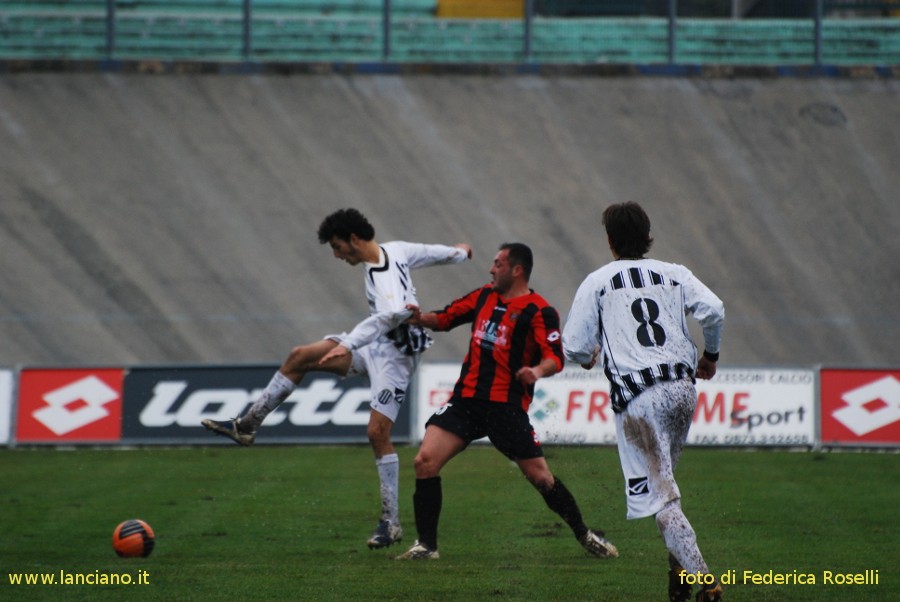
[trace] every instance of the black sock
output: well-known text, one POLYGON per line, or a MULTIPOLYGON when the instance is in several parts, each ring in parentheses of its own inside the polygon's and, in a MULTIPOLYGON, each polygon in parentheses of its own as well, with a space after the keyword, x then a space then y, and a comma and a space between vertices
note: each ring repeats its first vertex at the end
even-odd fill
POLYGON ((422 479, 417 479, 413 500, 416 526, 418 533, 418 542, 432 550, 437 550, 437 532, 442 503, 442 489, 440 476, 422 479))
POLYGON ((554 477, 555 481, 553 487, 548 490, 539 490, 549 508, 558 514, 569 525, 577 539, 581 540, 588 530, 584 522, 579 508, 574 498, 570 492, 559 478, 554 477))

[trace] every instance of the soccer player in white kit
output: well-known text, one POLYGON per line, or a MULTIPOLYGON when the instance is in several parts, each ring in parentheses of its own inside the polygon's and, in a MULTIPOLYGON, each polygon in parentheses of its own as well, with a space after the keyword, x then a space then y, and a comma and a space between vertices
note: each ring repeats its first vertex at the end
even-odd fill
POLYGON ((422 352, 431 345, 432 339, 421 327, 403 323, 411 314, 406 305, 419 305, 411 277, 411 270, 429 266, 464 262, 472 256, 471 246, 463 243, 453 246, 414 243, 397 241, 380 244, 374 238, 374 228, 357 209, 341 209, 325 218, 318 230, 319 242, 331 245, 334 256, 354 266, 362 264, 370 315, 349 333, 327 335, 323 340, 294 348, 259 397, 242 417, 226 421, 203 420, 203 426, 242 445, 252 445, 263 420, 290 395, 308 371, 325 371, 343 376, 368 375, 371 390, 370 413, 367 434, 373 450, 380 481, 381 501, 381 519, 367 544, 371 548, 382 548, 403 540, 398 508, 399 460, 391 439, 391 432, 422 352))
MULTIPOLYGON (((684 573, 709 575, 709 569, 698 547, 695 532, 681 510, 679 489, 673 475, 691 424, 697 400, 694 378, 710 379, 715 375, 724 316, 723 302, 685 267, 644 257, 652 243, 649 217, 636 202, 608 206, 602 215, 614 261, 589 274, 577 291, 562 335, 565 357, 589 370, 599 361, 610 383, 612 407, 615 413, 618 451, 625 481, 628 520, 653 516, 669 552, 669 598, 674 601, 689 601, 693 588, 684 580, 684 573), (693 315, 702 328, 705 350, 700 358, 688 330, 686 315, 693 315)), ((721 586, 710 576, 697 593, 697 601, 721 600, 721 586)))

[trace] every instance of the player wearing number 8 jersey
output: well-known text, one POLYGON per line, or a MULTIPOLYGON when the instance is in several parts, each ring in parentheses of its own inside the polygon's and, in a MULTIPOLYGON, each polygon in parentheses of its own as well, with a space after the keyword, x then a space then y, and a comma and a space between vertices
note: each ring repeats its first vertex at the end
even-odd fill
MULTIPOLYGON (((695 377, 707 379, 715 375, 724 316, 723 302, 684 266, 643 257, 652 245, 649 217, 636 202, 608 206, 602 215, 614 261, 589 274, 577 291, 562 335, 565 357, 590 370, 598 360, 610 382, 612 407, 616 415, 617 442, 626 487, 627 517, 631 519, 653 516, 669 551, 669 600, 688 600, 691 594, 691 586, 682 582, 680 573, 710 573, 697 545, 695 533, 680 507, 680 491, 673 475, 687 436, 696 404, 695 377), (692 315, 702 327, 705 349, 700 358, 689 332, 686 315, 692 315)), ((698 591, 697 600, 718 600, 722 591, 717 583, 698 591)))
POLYGON ((698 361, 697 348, 691 340, 685 313, 691 313, 704 328, 705 348, 708 353, 717 353, 723 316, 722 302, 685 267, 652 259, 619 259, 590 274, 578 291, 575 301, 580 311, 570 316, 566 348, 572 351, 570 359, 583 358, 600 346, 600 362, 611 384, 611 398, 614 410, 623 411, 631 399, 658 382, 691 378, 698 361))

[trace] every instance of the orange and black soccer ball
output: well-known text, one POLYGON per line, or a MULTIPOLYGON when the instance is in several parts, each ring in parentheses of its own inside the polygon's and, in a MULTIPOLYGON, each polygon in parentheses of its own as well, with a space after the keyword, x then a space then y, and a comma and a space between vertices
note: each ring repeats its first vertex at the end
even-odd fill
POLYGON ((133 519, 122 522, 115 528, 112 538, 113 548, 119 557, 148 557, 154 548, 155 538, 153 530, 147 523, 139 519, 133 519))

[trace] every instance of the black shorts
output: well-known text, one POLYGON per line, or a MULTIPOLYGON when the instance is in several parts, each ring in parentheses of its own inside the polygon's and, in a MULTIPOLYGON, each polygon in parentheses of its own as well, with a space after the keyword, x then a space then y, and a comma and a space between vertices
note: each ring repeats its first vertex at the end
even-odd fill
POLYGON ((461 399, 455 397, 429 418, 426 425, 435 425, 460 437, 468 444, 472 441, 486 436, 500 452, 512 460, 522 460, 543 457, 541 444, 530 422, 528 414, 520 407, 512 404, 486 401, 467 398, 461 399))

